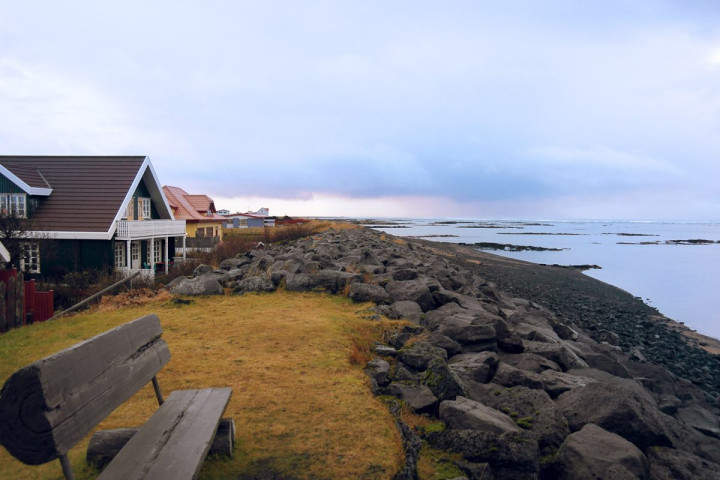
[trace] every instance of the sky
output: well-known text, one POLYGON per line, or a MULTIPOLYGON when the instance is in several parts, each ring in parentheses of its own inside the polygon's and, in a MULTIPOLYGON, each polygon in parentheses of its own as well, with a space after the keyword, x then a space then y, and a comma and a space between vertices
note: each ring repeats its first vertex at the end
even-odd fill
POLYGON ((692 220, 720 220, 720 2, 687 0, 371 1, 134 1, 24 1, 4 1, 0 6, 0 155, 148 155, 162 183, 213 197, 217 208, 240 212, 268 207, 271 214, 298 216, 692 220))

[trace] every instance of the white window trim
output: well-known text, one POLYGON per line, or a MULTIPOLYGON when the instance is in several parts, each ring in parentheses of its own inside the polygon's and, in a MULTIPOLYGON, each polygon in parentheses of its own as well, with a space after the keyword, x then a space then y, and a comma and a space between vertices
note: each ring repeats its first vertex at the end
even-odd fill
POLYGON ((141 197, 139 200, 139 206, 141 217, 141 219, 151 219, 151 198, 141 197))
POLYGON ((0 214, 7 215, 14 212, 18 218, 26 218, 27 214, 27 195, 23 193, 0 193, 0 214))
POLYGON ((40 251, 39 242, 23 242, 22 249, 23 254, 20 260, 20 267, 22 271, 26 271, 29 273, 40 273, 41 268, 40 251), (26 269, 26 265, 30 262, 30 268, 26 269), (35 262, 30 261, 35 256, 35 262))
POLYGON ((115 268, 122 268, 126 267, 125 254, 125 245, 121 242, 116 242, 115 245, 114 258, 115 264, 115 268))

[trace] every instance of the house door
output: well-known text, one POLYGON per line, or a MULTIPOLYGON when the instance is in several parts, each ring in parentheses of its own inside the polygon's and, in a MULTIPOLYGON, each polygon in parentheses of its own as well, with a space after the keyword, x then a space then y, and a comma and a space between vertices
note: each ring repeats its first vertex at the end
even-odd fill
POLYGON ((133 242, 131 245, 131 269, 141 269, 140 246, 140 242, 133 242))

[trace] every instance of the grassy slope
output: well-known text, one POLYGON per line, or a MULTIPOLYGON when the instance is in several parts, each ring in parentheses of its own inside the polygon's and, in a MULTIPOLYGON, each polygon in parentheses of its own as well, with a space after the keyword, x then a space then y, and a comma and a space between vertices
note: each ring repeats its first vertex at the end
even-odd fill
MULTIPOLYGON (((365 309, 343 298, 317 294, 296 294, 279 292, 269 295, 228 296, 195 299, 191 305, 177 305, 165 300, 143 306, 90 313, 13 331, 0 337, 0 381, 4 381, 17 368, 117 325, 151 312, 159 315, 173 359, 158 376, 165 395, 175 389, 226 386, 233 387, 233 396, 225 415, 235 419, 237 447, 234 460, 213 459, 204 465, 202 479, 252 478, 255 473, 273 470, 281 478, 391 478, 401 462, 401 442, 392 418, 385 407, 371 394, 361 367, 352 359, 361 360, 370 335, 379 333, 386 325, 363 319, 357 312, 365 309)), ((152 389, 147 386, 111 415, 99 428, 115 428, 142 424, 156 407, 152 389)), ((61 477, 58 461, 31 467, 22 465, 0 448, 0 478, 27 478, 52 479, 61 477)), ((93 478, 95 473, 83 466, 88 438, 72 450, 70 456, 79 478, 93 478)))

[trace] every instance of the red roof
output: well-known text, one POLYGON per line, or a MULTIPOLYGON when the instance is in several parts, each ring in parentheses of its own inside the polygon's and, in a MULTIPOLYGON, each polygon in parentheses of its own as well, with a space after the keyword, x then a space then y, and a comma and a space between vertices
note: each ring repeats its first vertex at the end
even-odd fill
POLYGON ((168 186, 163 186, 163 191, 167 199, 173 210, 173 213, 176 219, 189 221, 204 222, 210 221, 214 222, 223 221, 225 218, 215 213, 214 201, 206 195, 189 194, 180 187, 168 186))

